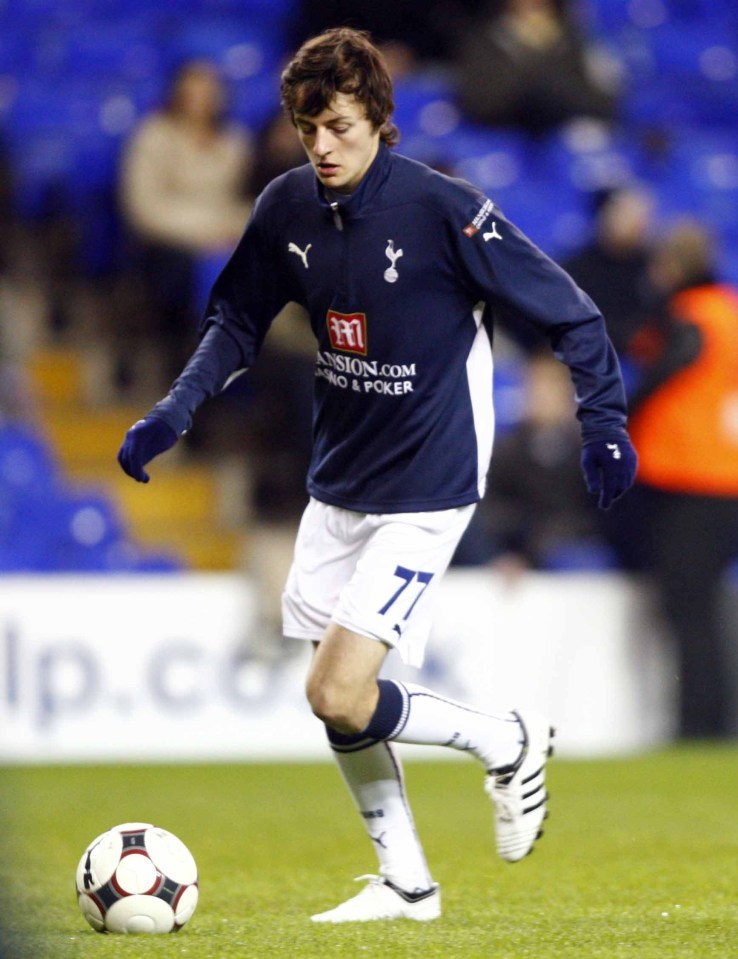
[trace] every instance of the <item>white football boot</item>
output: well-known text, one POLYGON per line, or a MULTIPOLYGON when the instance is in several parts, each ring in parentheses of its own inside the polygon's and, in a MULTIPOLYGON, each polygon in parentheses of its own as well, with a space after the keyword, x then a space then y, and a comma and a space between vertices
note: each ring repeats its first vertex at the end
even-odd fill
POLYGON ((542 825, 547 815, 546 804, 548 796, 545 787, 545 768, 547 760, 553 753, 552 739, 556 731, 541 718, 529 713, 523 714, 513 711, 522 728, 523 746, 520 758, 511 766, 491 771, 485 780, 485 788, 494 805, 497 852, 501 858, 510 862, 520 861, 531 852, 536 841, 543 834, 542 825))
POLYGON ((438 884, 423 892, 414 894, 405 893, 382 877, 373 875, 357 877, 356 881, 369 880, 368 884, 355 896, 331 910, 311 916, 313 922, 336 923, 404 919, 426 921, 438 918, 441 913, 441 896, 438 884))

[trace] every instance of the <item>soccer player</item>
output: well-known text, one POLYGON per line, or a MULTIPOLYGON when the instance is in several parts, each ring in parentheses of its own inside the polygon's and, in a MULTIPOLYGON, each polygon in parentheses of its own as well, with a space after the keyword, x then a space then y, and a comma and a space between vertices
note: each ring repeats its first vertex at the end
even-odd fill
POLYGON ((316 339, 313 452, 307 482, 310 498, 299 527, 293 563, 283 595, 284 634, 316 646, 306 685, 310 707, 326 726, 329 743, 377 853, 380 870, 357 895, 312 920, 332 923, 403 918, 428 921, 441 915, 440 889, 432 878, 408 806, 395 742, 442 745, 469 752, 482 764, 494 812, 498 854, 513 863, 531 852, 546 815, 545 767, 553 735, 547 720, 532 713, 473 708, 416 685, 377 678, 388 651, 395 648, 407 664, 420 665, 439 583, 484 490, 493 437, 491 324, 499 310, 524 316, 548 336, 557 357, 569 366, 575 386, 583 441, 582 463, 588 487, 605 509, 631 485, 637 460, 626 430, 625 400, 617 360, 597 308, 563 271, 529 242, 479 190, 395 153, 392 84, 384 60, 365 33, 340 27, 306 41, 282 74, 281 97, 310 162, 275 179, 261 194, 234 254, 215 283, 202 321, 200 345, 166 397, 128 431, 118 456, 122 468, 137 481, 148 482, 146 463, 172 446, 190 426, 197 407, 255 361, 271 321, 289 301, 306 307, 316 339))

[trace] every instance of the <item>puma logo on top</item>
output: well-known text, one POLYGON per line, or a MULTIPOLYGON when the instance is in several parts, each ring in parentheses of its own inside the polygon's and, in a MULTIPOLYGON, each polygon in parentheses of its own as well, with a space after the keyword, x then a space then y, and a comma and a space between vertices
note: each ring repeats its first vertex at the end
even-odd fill
POLYGON ((498 233, 497 228, 496 221, 493 221, 492 226, 492 230, 489 232, 483 233, 483 240, 487 242, 492 239, 502 240, 502 236, 498 233))
POLYGON ((288 252, 294 253, 302 259, 305 269, 308 269, 308 264, 307 255, 312 245, 311 243, 307 245, 304 251, 299 248, 294 242, 290 242, 288 246, 288 252))

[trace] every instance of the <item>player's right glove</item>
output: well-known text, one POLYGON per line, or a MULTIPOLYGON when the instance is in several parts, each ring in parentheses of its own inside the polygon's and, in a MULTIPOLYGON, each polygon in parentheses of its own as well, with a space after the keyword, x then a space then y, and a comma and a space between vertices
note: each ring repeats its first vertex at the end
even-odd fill
POLYGON ((629 440, 618 437, 611 441, 601 440, 591 442, 582 447, 581 464, 587 488, 590 493, 598 495, 598 505, 600 509, 606 510, 631 487, 635 478, 638 460, 636 452, 629 440))
POLYGON ((118 461, 123 470, 137 482, 148 483, 151 478, 144 468, 153 458, 171 448, 179 440, 176 431, 160 418, 155 416, 148 416, 138 421, 128 430, 118 453, 118 461))

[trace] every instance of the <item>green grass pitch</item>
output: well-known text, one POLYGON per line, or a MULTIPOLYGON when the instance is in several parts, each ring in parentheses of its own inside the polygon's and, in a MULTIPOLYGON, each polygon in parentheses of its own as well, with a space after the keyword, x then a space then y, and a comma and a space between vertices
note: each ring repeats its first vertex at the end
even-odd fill
POLYGON ((376 870, 373 850, 332 765, 240 765, 5 768, 0 771, 0 889, 5 957, 127 959, 165 956, 192 959, 353 959, 357 957, 484 957, 488 959, 615 959, 738 958, 738 748, 694 745, 618 761, 554 761, 550 768, 551 813, 544 838, 530 858, 513 865, 496 860, 491 818, 478 767, 472 762, 408 763, 407 784, 426 851, 444 896, 444 918, 432 923, 399 922, 329 927, 310 924, 309 914, 332 906, 358 890, 351 878, 376 870), (194 917, 179 935, 144 937, 101 936, 89 929, 77 907, 73 890, 75 866, 88 842, 107 827, 128 820, 152 821, 178 834, 192 849, 200 868, 201 900, 194 917))

